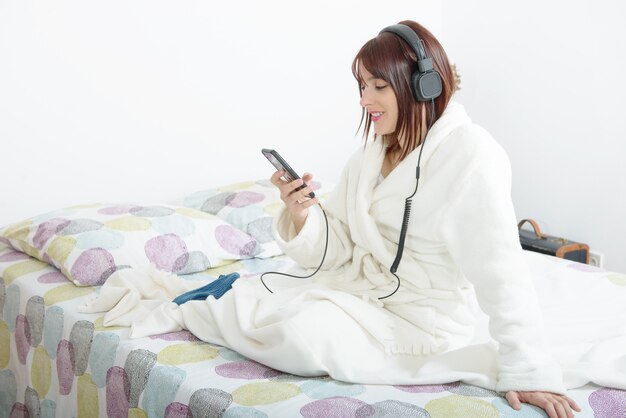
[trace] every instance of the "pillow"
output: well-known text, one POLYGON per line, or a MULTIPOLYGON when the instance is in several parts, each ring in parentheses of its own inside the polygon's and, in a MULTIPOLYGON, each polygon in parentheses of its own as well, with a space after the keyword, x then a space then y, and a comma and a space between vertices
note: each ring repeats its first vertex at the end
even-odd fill
POLYGON ((16 223, 0 230, 0 240, 33 257, 57 267, 65 276, 79 286, 102 285, 114 271, 128 267, 142 267, 152 263, 159 269, 178 274, 190 274, 239 260, 256 256, 267 257, 275 255, 267 253, 255 238, 236 228, 216 216, 190 208, 169 205, 147 206, 129 204, 119 205, 95 204, 62 209, 16 223))
MULTIPOLYGON (((271 229, 273 218, 283 206, 278 189, 267 179, 238 183, 217 188, 196 192, 184 198, 182 205, 215 215, 256 239, 268 253, 282 253, 272 235, 271 229)), ((320 183, 314 181, 310 184, 319 198, 322 190, 320 183)))

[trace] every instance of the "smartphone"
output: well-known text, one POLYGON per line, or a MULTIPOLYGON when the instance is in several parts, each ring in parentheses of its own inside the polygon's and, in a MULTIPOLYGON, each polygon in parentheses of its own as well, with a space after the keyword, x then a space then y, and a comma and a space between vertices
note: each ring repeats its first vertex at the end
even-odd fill
MULTIPOLYGON (((284 177, 286 181, 290 182, 294 180, 301 178, 280 155, 276 150, 263 148, 262 153, 270 162, 277 170, 281 170, 285 171, 284 177)), ((304 182, 303 185, 297 188, 296 191, 300 190, 308 186, 304 182)), ((315 198, 315 194, 312 192, 307 195, 311 198, 315 198)))

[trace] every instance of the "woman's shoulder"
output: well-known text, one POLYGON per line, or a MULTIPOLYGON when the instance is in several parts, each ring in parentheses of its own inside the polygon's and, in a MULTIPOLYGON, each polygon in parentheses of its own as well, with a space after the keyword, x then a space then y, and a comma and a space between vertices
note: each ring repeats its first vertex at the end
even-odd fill
POLYGON ((346 163, 346 168, 359 167, 367 161, 378 158, 378 157, 382 156, 383 150, 382 140, 379 138, 374 139, 370 139, 366 142, 360 145, 352 154, 348 159, 346 163))
POLYGON ((449 131, 433 152, 428 162, 429 169, 437 173, 445 173, 449 178, 453 178, 459 181, 472 173, 499 173, 496 175, 504 175, 508 172, 510 165, 508 156, 503 148, 486 129, 468 119, 463 123, 459 124, 449 131))
POLYGON ((460 158, 471 160, 479 160, 497 158, 508 158, 504 149, 485 128, 471 121, 458 126, 454 129, 441 144, 438 150, 444 154, 454 155, 460 158))

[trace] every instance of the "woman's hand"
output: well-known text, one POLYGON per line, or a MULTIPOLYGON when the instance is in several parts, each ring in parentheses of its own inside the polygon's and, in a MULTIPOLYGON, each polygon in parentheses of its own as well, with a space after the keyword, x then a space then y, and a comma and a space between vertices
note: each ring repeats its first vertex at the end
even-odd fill
POLYGON ((521 410, 521 401, 543 408, 550 418, 574 418, 573 408, 577 413, 581 411, 580 407, 570 397, 549 392, 531 391, 510 391, 506 393, 506 399, 514 410, 521 410))
POLYGON ((304 173, 302 179, 297 179, 291 182, 284 181, 281 177, 286 173, 281 170, 274 173, 271 177, 271 181, 280 191, 280 196, 287 208, 295 227, 296 233, 299 233, 308 215, 308 208, 318 203, 317 197, 311 198, 307 195, 313 191, 309 184, 313 177, 310 173, 304 173), (296 191, 305 181, 308 186, 296 191))

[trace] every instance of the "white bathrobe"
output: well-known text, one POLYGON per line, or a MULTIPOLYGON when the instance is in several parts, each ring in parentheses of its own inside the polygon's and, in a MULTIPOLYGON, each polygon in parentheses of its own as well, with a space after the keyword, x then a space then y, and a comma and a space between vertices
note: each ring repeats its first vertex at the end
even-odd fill
MULTIPOLYGON (((560 368, 551 356, 544 341, 541 315, 529 271, 519 241, 510 193, 511 175, 508 156, 486 131, 471 121, 460 104, 451 102, 427 135, 421 160, 421 175, 418 189, 413 201, 404 254, 397 273, 402 282, 397 293, 382 301, 385 309, 414 325, 420 332, 402 336, 392 344, 394 352, 419 356, 448 352, 469 345, 474 337, 476 309, 475 299, 490 319, 489 330, 498 345, 496 390, 541 390, 564 393, 560 368)), ((370 140, 364 148, 360 148, 348 162, 337 187, 324 204, 329 221, 329 241, 327 255, 316 280, 339 290, 374 298, 390 294, 398 282, 389 270, 397 251, 405 199, 415 189, 417 161, 420 149, 414 150, 378 185, 384 155, 384 143, 370 140)), ((286 211, 281 212, 274 222, 275 235, 281 248, 301 266, 312 268, 318 266, 323 255, 326 229, 321 211, 317 206, 311 210, 298 236, 286 211)))
MULTIPOLYGON (((104 325, 130 326, 131 338, 187 329, 203 340, 231 348, 252 359, 282 371, 305 376, 326 375, 348 382, 383 384, 435 384, 459 381, 504 392, 510 390, 539 390, 564 393, 566 387, 577 387, 589 382, 626 389, 626 355, 622 352, 626 339, 626 287, 616 286, 598 274, 581 273, 544 256, 520 250, 510 192, 510 169, 507 156, 486 131, 471 123, 462 106, 452 102, 427 135, 422 158, 420 186, 414 198, 404 254, 397 273, 403 282, 397 293, 382 301, 376 299, 395 290, 396 279, 387 271, 395 256, 405 197, 413 193, 418 150, 412 153, 377 186, 384 153, 380 141, 370 142, 349 161, 338 186, 325 204, 330 226, 329 249, 323 268, 313 279, 303 281, 270 274, 264 278, 275 293, 271 294, 260 284, 258 274, 237 280, 224 296, 178 305, 170 301, 177 295, 204 284, 150 268, 125 268, 112 274, 99 293, 80 310, 87 312, 105 312, 104 325), (538 300, 545 316, 549 347, 556 350, 563 373, 550 355, 542 333, 542 320, 538 300)), ((323 253, 326 230, 321 210, 313 208, 298 236, 284 211, 274 219, 274 232, 280 246, 305 269, 318 266, 323 253)))

